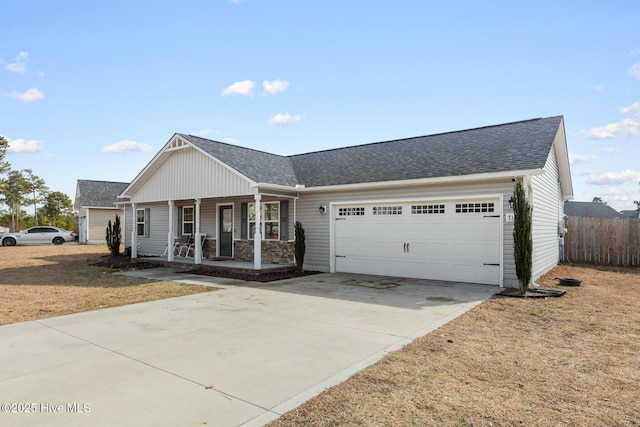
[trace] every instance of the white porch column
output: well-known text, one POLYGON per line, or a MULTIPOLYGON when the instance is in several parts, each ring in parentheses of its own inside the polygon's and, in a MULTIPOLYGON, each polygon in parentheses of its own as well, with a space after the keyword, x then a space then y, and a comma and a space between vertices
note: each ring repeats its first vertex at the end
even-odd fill
POLYGON ((254 194, 255 204, 255 223, 254 246, 254 270, 261 270, 261 243, 262 239, 261 230, 262 226, 261 211, 261 207, 260 203, 261 199, 261 194, 254 194))
POLYGON ((168 247, 167 256, 167 261, 171 262, 174 261, 174 227, 173 217, 174 209, 174 203, 173 199, 168 201, 169 217, 169 222, 167 242, 167 249, 168 247))
POLYGON ((131 204, 132 208, 133 216, 132 223, 131 246, 131 258, 137 258, 137 213, 136 209, 137 207, 135 203, 131 204))
POLYGON ((194 241, 195 243, 194 262, 196 264, 201 264, 202 260, 202 248, 201 244, 200 223, 200 212, 201 198, 196 198, 195 201, 195 228, 194 241))

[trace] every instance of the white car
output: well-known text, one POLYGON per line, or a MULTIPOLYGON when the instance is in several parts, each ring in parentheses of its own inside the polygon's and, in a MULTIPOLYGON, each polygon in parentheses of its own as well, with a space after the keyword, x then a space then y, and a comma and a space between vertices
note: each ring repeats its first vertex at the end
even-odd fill
POLYGON ((75 240, 75 233, 70 231, 55 227, 47 226, 36 226, 19 232, 9 233, 3 233, 0 237, 1 246, 14 246, 18 244, 46 244, 51 243, 58 245, 75 240))

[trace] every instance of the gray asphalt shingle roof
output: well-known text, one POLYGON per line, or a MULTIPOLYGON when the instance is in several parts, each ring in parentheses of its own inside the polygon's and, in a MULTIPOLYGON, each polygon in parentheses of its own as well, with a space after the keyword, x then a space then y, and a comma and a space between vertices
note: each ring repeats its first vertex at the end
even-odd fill
POLYGON ((592 202, 588 202, 566 201, 564 204, 564 211, 566 216, 601 218, 623 218, 626 217, 611 207, 602 203, 592 202))
POLYGON ((236 146, 189 135, 181 136, 234 169, 256 182, 293 186, 301 183, 308 187, 444 177, 537 169, 543 169, 562 119, 561 115, 556 116, 446 133, 381 142, 289 156, 282 156, 236 146))
POLYGON ((215 141, 191 135, 178 134, 182 137, 209 154, 226 164, 255 182, 262 183, 268 183, 293 186, 297 183, 289 158, 287 157, 215 141))
POLYGON ((77 184, 82 206, 89 207, 116 207, 115 203, 118 201, 117 196, 123 192, 130 183, 105 181, 83 180, 78 180, 77 184))

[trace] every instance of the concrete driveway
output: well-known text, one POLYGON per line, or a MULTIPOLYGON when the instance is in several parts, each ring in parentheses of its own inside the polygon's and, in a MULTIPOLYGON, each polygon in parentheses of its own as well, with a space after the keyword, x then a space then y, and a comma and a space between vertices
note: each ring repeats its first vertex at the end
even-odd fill
POLYGON ((170 279, 219 287, 219 291, 9 325, 0 327, 0 425, 23 426, 141 426, 256 426, 263 425, 413 340, 448 322, 497 292, 498 287, 419 280, 344 274, 322 274, 264 284, 177 274, 163 268, 132 273, 159 279, 170 279))

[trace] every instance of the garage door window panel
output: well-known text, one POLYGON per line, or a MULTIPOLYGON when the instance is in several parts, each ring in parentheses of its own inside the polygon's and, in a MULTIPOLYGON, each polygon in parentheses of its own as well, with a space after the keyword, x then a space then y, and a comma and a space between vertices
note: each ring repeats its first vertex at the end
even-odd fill
POLYGON ((456 213, 493 213, 495 210, 495 206, 494 202, 471 202, 467 203, 456 203, 456 213))
POLYGON ((376 206, 378 207, 373 207, 373 214, 374 216, 379 215, 402 215, 402 206, 376 206))
POLYGON ((431 214, 445 214, 445 204, 427 204, 425 205, 412 205, 412 214, 416 215, 431 214))
POLYGON ((363 207, 343 207, 338 209, 338 216, 342 217, 345 216, 364 216, 365 214, 365 208, 363 207))

